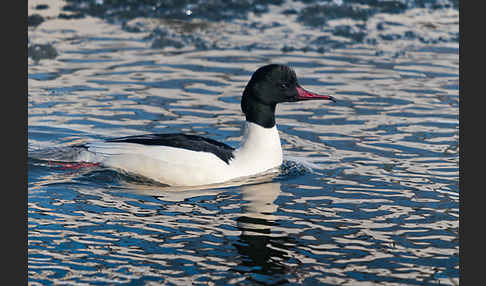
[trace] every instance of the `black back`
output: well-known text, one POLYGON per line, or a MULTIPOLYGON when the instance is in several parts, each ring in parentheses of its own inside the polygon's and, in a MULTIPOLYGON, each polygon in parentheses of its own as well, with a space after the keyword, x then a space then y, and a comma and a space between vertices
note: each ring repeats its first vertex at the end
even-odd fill
POLYGON ((133 143, 145 145, 152 145, 165 146, 185 149, 195 151, 208 152, 214 154, 226 163, 229 164, 229 160, 234 157, 233 152, 235 149, 230 146, 212 139, 207 138, 196 135, 191 135, 176 133, 171 133, 167 134, 151 134, 130 136, 111 139, 107 140, 107 142, 133 143))

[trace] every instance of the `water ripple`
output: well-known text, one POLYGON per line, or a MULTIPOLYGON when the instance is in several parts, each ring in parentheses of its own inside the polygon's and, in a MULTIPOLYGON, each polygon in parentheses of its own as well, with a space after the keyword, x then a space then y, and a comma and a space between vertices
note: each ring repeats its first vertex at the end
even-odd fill
MULTIPOLYGON (((48 42, 56 49, 57 57, 29 59, 28 92, 28 262, 28 280, 31 285, 70 284, 211 284, 267 285, 296 284, 356 285, 373 283, 383 285, 458 285, 459 171, 459 98, 457 1, 417 1, 359 5, 360 1, 332 1, 324 4, 313 1, 286 1, 284 7, 261 1, 236 16, 231 7, 217 28, 210 13, 206 18, 198 14, 215 1, 197 6, 175 4, 168 12, 197 20, 158 20, 148 17, 119 16, 123 24, 113 20, 124 10, 105 4, 106 15, 90 14, 94 6, 71 1, 54 1, 44 10, 28 7, 48 20, 29 28, 29 45, 48 42), (69 170, 32 157, 36 152, 98 139, 146 133, 183 132, 211 137, 236 147, 241 137, 240 95, 253 70, 272 61, 293 65, 304 87, 337 97, 335 104, 305 102, 278 106, 277 122, 286 159, 280 172, 242 182, 196 189, 175 189, 115 170, 100 168, 69 170), (358 15, 360 19, 347 18, 345 8, 358 15), (152 47, 154 41, 173 45, 152 47), (324 5, 336 14, 322 13, 324 5)), ((161 13, 160 0, 156 10, 139 9, 139 13, 161 13)))

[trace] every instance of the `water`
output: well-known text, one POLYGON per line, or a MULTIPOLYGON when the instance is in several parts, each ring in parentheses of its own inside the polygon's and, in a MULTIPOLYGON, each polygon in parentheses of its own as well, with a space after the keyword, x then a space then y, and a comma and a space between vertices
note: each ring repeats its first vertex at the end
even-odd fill
POLYGON ((240 94, 254 69, 275 61, 293 66, 304 88, 334 95, 338 103, 306 102, 278 106, 277 119, 286 161, 280 175, 238 185, 221 186, 205 189, 172 189, 132 175, 98 167, 70 169, 29 158, 28 167, 28 280, 31 285, 67 284, 216 285, 297 285, 455 285, 459 284, 458 91, 458 1, 450 1, 278 1, 249 1, 236 7, 226 6, 223 13, 213 13, 217 2, 157 1, 114 7, 103 1, 29 1, 29 15, 39 14, 45 21, 29 28, 28 105, 28 152, 50 147, 62 147, 95 139, 150 133, 181 132, 203 135, 237 146, 241 135, 240 94))

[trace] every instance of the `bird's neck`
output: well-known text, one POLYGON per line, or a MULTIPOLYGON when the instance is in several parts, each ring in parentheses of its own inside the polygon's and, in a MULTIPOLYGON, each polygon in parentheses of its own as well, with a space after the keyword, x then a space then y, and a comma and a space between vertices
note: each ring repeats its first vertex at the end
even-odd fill
POLYGON ((275 126, 275 116, 276 104, 270 104, 264 103, 260 101, 255 97, 251 96, 244 96, 242 102, 242 108, 248 122, 252 122, 265 128, 271 128, 275 126))

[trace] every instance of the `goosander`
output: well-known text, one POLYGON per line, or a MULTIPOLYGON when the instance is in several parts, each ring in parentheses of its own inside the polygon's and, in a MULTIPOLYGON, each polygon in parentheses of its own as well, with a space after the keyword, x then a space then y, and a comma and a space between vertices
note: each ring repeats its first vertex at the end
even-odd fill
POLYGON ((77 145, 78 149, 74 161, 91 164, 97 164, 135 174, 172 186, 197 186, 221 183, 240 178, 252 176, 279 168, 283 161, 283 157, 280 139, 275 120, 275 110, 278 103, 303 101, 304 100, 329 100, 336 102, 331 95, 322 95, 306 90, 299 85, 295 72, 289 66, 277 64, 270 64, 259 68, 252 75, 244 90, 241 100, 241 108, 246 118, 246 127, 239 148, 234 148, 226 144, 207 138, 195 135, 179 134, 150 134, 122 137, 77 145))

